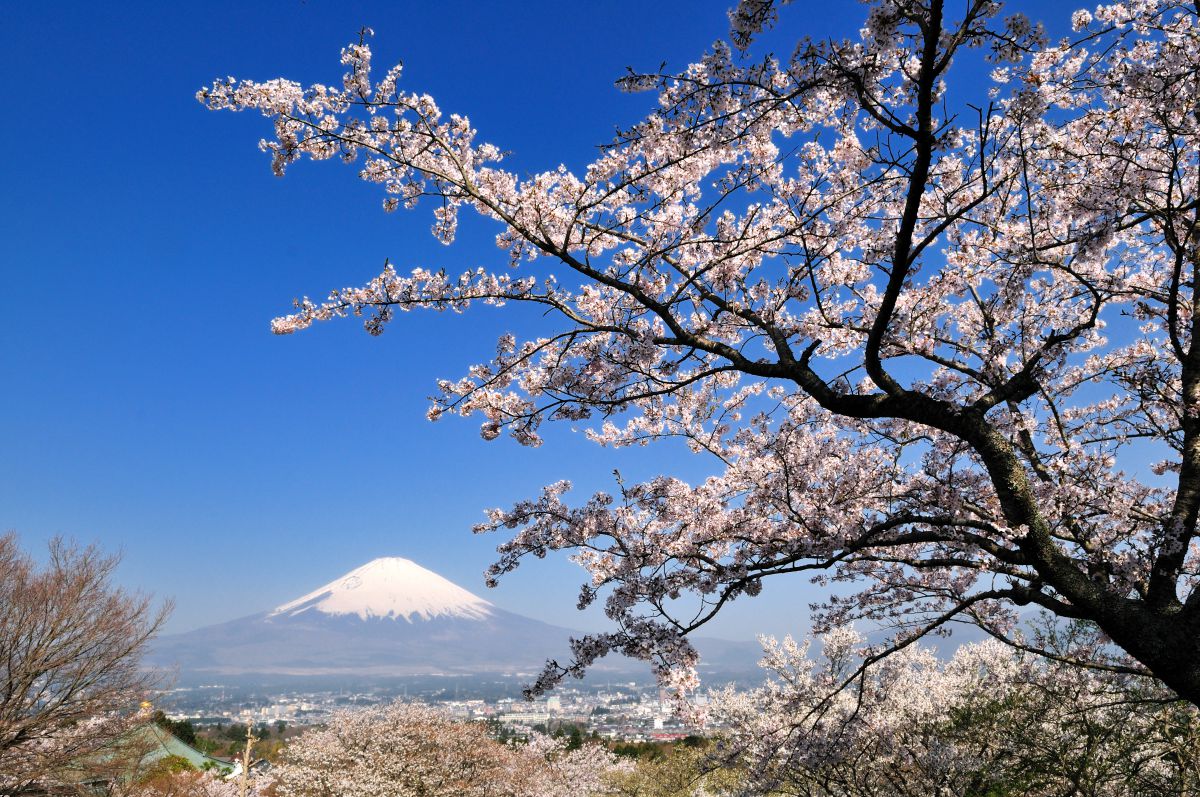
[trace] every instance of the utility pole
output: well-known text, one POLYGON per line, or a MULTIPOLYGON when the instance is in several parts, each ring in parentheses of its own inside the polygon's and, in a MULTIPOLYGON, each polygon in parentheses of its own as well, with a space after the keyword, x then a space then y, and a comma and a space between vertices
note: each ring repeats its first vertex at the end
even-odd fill
POLYGON ((249 782, 249 774, 253 744, 259 740, 254 735, 252 721, 247 723, 246 740, 245 746, 241 757, 242 768, 239 786, 239 797, 247 797, 249 782))

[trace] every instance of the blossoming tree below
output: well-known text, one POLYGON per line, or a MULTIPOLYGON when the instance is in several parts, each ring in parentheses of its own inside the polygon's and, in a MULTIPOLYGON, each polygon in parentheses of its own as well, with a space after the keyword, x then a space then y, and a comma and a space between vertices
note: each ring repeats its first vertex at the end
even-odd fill
MULTIPOLYGON (((808 642, 769 640, 763 665, 769 674, 765 686, 748 692, 728 688, 713 696, 709 710, 723 728, 721 745, 706 767, 731 767, 745 774, 745 793, 768 794, 925 797, 929 796, 1090 794, 1123 797, 1150 794, 1191 794, 1200 788, 1200 717, 1195 706, 1172 699, 1160 686, 1137 676, 1080 668, 1023 653, 992 640, 962 646, 948 659, 940 660, 932 650, 914 644, 872 668, 859 690, 829 694, 856 665, 855 651, 863 641, 851 629, 837 628, 821 637, 821 657, 810 655, 808 642)), ((1087 628, 1058 623, 1053 645, 1090 638, 1087 628)))
POLYGON ((270 771, 275 793, 283 797, 322 797, 333 794, 349 797, 387 797, 398 794, 416 794, 440 797, 595 797, 612 793, 606 778, 627 768, 600 744, 587 744, 573 751, 565 750, 565 742, 537 735, 526 744, 510 745, 493 740, 482 723, 453 721, 434 707, 398 702, 383 706, 336 713, 325 728, 309 730, 289 745, 281 762, 270 771))

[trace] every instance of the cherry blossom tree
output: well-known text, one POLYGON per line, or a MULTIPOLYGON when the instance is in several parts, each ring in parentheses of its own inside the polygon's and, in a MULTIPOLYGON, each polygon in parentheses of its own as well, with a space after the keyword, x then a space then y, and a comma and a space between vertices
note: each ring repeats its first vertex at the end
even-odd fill
POLYGON ((148 597, 125 592, 109 583, 118 559, 91 547, 81 548, 58 538, 50 542, 48 562, 40 568, 20 549, 14 534, 0 536, 0 793, 13 793, 38 780, 76 779, 89 762, 113 760, 129 744, 122 740, 133 727, 150 719, 138 707, 159 684, 156 674, 139 668, 142 652, 171 609, 167 603, 156 610, 148 597))
MULTIPOLYGON (((216 773, 191 770, 172 773, 161 773, 132 784, 117 784, 116 797, 244 797, 241 787, 236 778, 227 778, 216 773)), ((258 783, 252 783, 246 792, 251 797, 258 797, 261 793, 257 787, 258 783)))
POLYGON ((159 759, 148 766, 143 762, 128 766, 123 771, 115 770, 115 776, 101 783, 89 782, 78 786, 76 790, 81 796, 94 795, 101 797, 263 797, 269 779, 265 777, 249 780, 244 793, 240 777, 214 771, 199 771, 182 761, 173 762, 168 759, 159 759))
POLYGON ((613 755, 600 745, 590 744, 569 752, 562 741, 536 735, 528 745, 503 744, 491 738, 483 724, 452 721, 436 708, 397 701, 387 706, 338 712, 325 728, 307 732, 289 744, 282 761, 270 773, 278 797, 388 797, 411 794, 440 797, 588 797, 610 793, 606 778, 622 768, 613 755))
MULTIPOLYGON (((913 645, 872 667, 858 690, 832 691, 859 663, 862 637, 841 627, 823 636, 820 657, 809 654, 809 643, 766 640, 768 685, 748 693, 728 689, 714 696, 711 718, 724 728, 720 751, 705 766, 736 767, 745 777, 740 793, 856 797, 1083 794, 1110 797, 1152 794, 1190 794, 1200 789, 1200 716, 1195 707, 1176 698, 1151 679, 1073 666, 1021 652, 993 640, 961 646, 949 660, 941 660, 929 649, 913 645)), ((1081 635, 1076 629, 1059 634, 1059 642, 1081 635)))
POLYGON ((544 688, 612 650, 652 660, 664 683, 691 685, 696 655, 685 637, 735 599, 757 594, 768 578, 803 573, 860 586, 852 599, 833 591, 819 608, 818 629, 863 619, 893 625, 892 649, 966 621, 1013 642, 1022 606, 1095 622, 1129 660, 1109 665, 1152 674, 1192 702, 1200 701, 1200 606, 1195 539, 1200 496, 1200 292, 1200 13, 1194 4, 1172 0, 1123 0, 1073 14, 1073 36, 1058 40, 991 0, 873 0, 858 36, 835 42, 800 38, 789 56, 751 56, 759 32, 788 18, 776 0, 744 0, 730 13, 732 34, 680 73, 627 74, 620 88, 658 93, 654 111, 611 141, 587 168, 517 175, 461 114, 444 114, 430 96, 401 89, 399 66, 374 79, 365 40, 341 51, 346 72, 339 86, 220 79, 197 95, 210 109, 257 109, 274 121, 274 138, 263 142, 278 175, 303 156, 357 163, 361 178, 381 186, 387 211, 432 199, 435 236, 449 244, 464 208, 494 221, 503 264, 455 275, 420 267, 404 275, 390 265, 370 283, 299 302, 272 326, 280 335, 353 314, 379 335, 401 309, 462 310, 473 303, 535 305, 559 320, 556 332, 527 340, 503 336, 489 361, 440 386, 430 416, 479 415, 485 439, 505 433, 534 446, 544 421, 587 422, 598 445, 627 446, 678 438, 714 463, 714 476, 694 485, 667 475, 573 501, 565 481, 490 517, 480 530, 512 529, 488 578, 493 582, 528 557, 565 549, 589 571, 580 606, 602 597, 615 630, 574 641, 574 661, 550 663, 536 687, 544 688))

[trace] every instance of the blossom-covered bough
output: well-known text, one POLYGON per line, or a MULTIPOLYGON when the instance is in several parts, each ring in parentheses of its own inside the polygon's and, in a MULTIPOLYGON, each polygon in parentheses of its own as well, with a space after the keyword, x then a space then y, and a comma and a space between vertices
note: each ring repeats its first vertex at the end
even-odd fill
POLYGON ((602 445, 625 446, 678 437, 716 461, 719 473, 696 485, 666 475, 569 503, 565 481, 490 518, 482 529, 513 528, 489 579, 510 572, 527 556, 568 549, 590 573, 580 605, 602 596, 617 630, 576 641, 574 662, 549 665, 540 688, 614 650, 655 661, 665 682, 690 684, 695 655, 684 636, 771 576, 805 572, 862 586, 853 599, 831 597, 820 609, 824 627, 866 617, 895 624, 894 646, 965 620, 1015 642, 1018 606, 1096 623, 1130 658, 1107 665, 1151 672, 1186 699, 1200 702, 1200 605, 1194 544, 1200 495, 1200 352, 1194 342, 1200 271, 1200 11, 1175 0, 1129 0, 1075 13, 1073 39, 1049 42, 1039 27, 984 0, 875 0, 857 39, 799 43, 787 59, 749 57, 756 35, 780 16, 773 0, 744 0, 731 14, 733 35, 680 74, 629 74, 621 87, 658 92, 658 110, 618 136, 581 175, 564 168, 524 177, 503 169, 501 151, 480 142, 466 117, 443 114, 430 96, 401 91, 399 67, 372 83, 369 48, 361 40, 342 51, 347 71, 341 87, 221 79, 198 95, 212 109, 257 109, 275 120, 275 139, 264 142, 278 174, 302 156, 359 163, 362 177, 383 186, 387 210, 432 198, 437 238, 449 243, 464 206, 496 222, 508 263, 455 276, 419 268, 405 276, 390 267, 364 287, 339 290, 274 322, 276 333, 294 333, 322 320, 356 314, 378 335, 398 310, 522 302, 548 307, 559 320, 558 333, 531 340, 500 339, 494 359, 441 386, 430 414, 479 414, 486 439, 506 432, 532 446, 544 421, 592 419, 591 437, 602 445), (991 79, 972 86, 958 73, 988 59, 991 79))

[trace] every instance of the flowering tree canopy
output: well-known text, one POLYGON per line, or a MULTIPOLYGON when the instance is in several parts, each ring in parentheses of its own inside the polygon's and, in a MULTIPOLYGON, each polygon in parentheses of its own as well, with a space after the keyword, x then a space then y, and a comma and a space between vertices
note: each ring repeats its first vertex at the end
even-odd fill
POLYGON ((653 660, 664 680, 689 684, 695 656, 684 635, 772 576, 804 572, 861 585, 855 599, 831 598, 820 608, 822 628, 863 617, 895 623, 897 644, 966 620, 1008 639, 1021 605, 1094 622, 1143 669, 1195 703, 1200 700, 1200 598, 1194 542, 1200 495, 1200 351, 1194 331, 1200 272, 1200 12, 1178 0, 1125 0, 1073 15, 1073 38, 1050 42, 1039 27, 987 0, 874 0, 857 39, 799 42, 787 58, 749 56, 760 30, 781 21, 774 0, 744 0, 731 12, 732 36, 679 74, 629 74, 622 89, 658 92, 657 110, 617 136, 581 174, 562 168, 523 177, 505 169, 500 150, 480 141, 466 116, 444 114, 430 96, 401 90, 399 66, 374 80, 369 47, 361 41, 342 50, 346 73, 340 86, 221 80, 197 95, 210 109, 257 109, 274 120, 275 139, 263 142, 278 174, 303 156, 359 163, 361 178, 382 185, 386 210, 434 199, 434 235, 449 244, 464 207, 497 222, 505 266, 455 275, 418 268, 406 276, 390 267, 364 287, 339 290, 273 322, 281 335, 352 313, 379 335, 399 310, 524 302, 544 307, 560 320, 556 333, 530 340, 502 337, 492 359, 441 387, 430 414, 478 414, 487 439, 505 433, 536 446, 543 421, 590 419, 595 442, 620 447, 676 437, 715 459, 717 474, 697 485, 663 476, 569 503, 566 481, 491 517, 482 529, 513 529, 488 577, 509 573, 526 556, 569 549, 590 573, 579 603, 603 597, 617 630, 575 641, 576 661, 548 666, 541 687, 613 650, 653 660), (990 80, 962 82, 973 61, 989 63, 990 80), (676 615, 680 595, 700 600, 700 612, 676 615))
MULTIPOLYGON (((1192 794, 1200 787, 1200 717, 1195 706, 1173 699, 1160 685, 1136 676, 1075 667, 1016 651, 993 640, 961 646, 949 660, 941 660, 929 649, 913 645, 873 667, 858 690, 829 694, 857 664, 856 652, 862 640, 850 629, 837 628, 822 637, 822 657, 810 657, 807 643, 769 641, 763 665, 770 675, 765 687, 748 692, 726 689, 714 696, 710 711, 724 729, 719 751, 706 766, 734 766, 745 777, 745 793, 857 797, 1085 794, 1110 797, 1157 794, 1192 794)), ((1058 645, 1086 631, 1075 625, 1056 628, 1058 645)))
POLYGON ((255 782, 248 784, 247 792, 243 795, 237 778, 228 778, 213 772, 200 772, 193 769, 185 769, 177 772, 166 771, 161 772, 135 783, 124 785, 117 783, 115 789, 110 788, 110 794, 114 797, 260 797, 263 793, 255 782))
POLYGON ((398 702, 385 706, 336 713, 326 728, 310 730, 288 745, 283 761, 271 771, 275 794, 285 797, 390 797, 397 794, 436 797, 591 797, 611 793, 605 778, 623 769, 614 756, 596 743, 567 752, 565 742, 538 735, 525 745, 506 745, 491 738, 482 723, 452 721, 434 707, 398 702))

